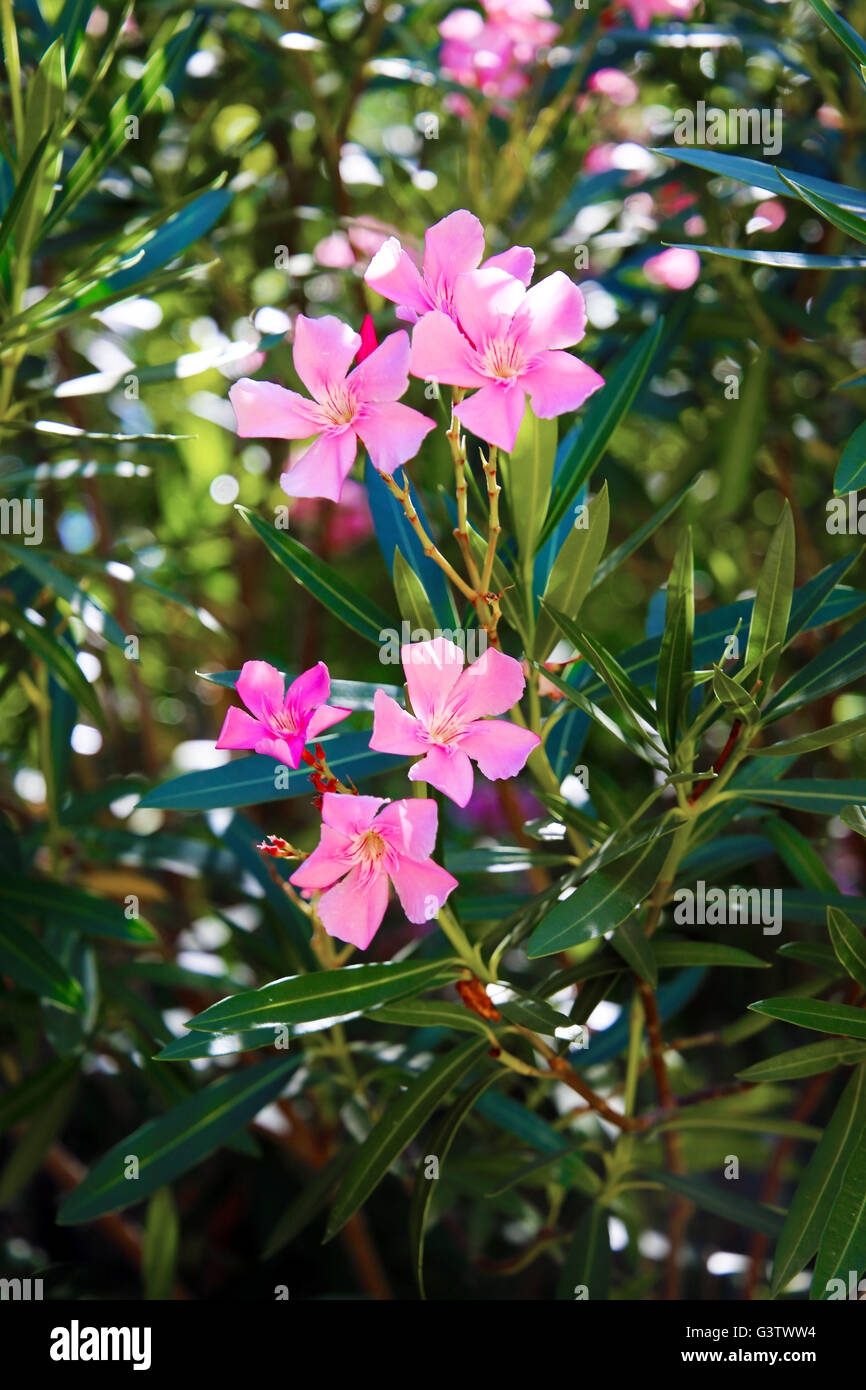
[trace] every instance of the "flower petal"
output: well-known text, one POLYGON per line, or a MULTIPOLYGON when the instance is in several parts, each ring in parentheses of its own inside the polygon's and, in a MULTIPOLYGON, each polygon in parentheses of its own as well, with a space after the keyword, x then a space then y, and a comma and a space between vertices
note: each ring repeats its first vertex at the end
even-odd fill
POLYGON ((392 802, 381 811, 376 822, 376 828, 399 856, 417 860, 426 859, 434 850, 437 832, 438 812, 437 803, 431 798, 409 798, 392 802))
POLYGON ((353 428, 367 449, 374 467, 387 474, 392 474, 394 470, 415 457, 425 436, 435 427, 435 422, 416 410, 397 402, 366 404, 354 421, 353 428))
POLYGON ((256 743, 254 751, 258 754, 271 757, 295 770, 300 766, 301 756, 304 748, 305 738, 303 732, 292 735, 275 735, 267 734, 256 743))
POLYGON ((418 314, 424 314, 430 307, 424 294, 422 278, 417 268, 396 237, 391 237, 386 240, 373 257, 364 276, 365 283, 384 298, 413 310, 418 314))
POLYGON ((282 712, 284 703, 285 681, 281 672, 267 662, 261 661, 246 661, 242 667, 235 685, 236 690, 243 702, 256 718, 266 725, 270 724, 275 714, 282 712))
POLYGON ((374 698, 374 723, 369 745, 372 750, 387 753, 423 753, 427 749, 420 737, 418 720, 404 709, 381 689, 377 689, 374 698))
POLYGON ((388 904, 388 876, 382 869, 374 872, 358 865, 340 882, 323 894, 317 905, 317 913, 327 933, 334 938, 350 943, 363 950, 369 946, 383 919, 388 904))
POLYGON ((295 321, 293 359, 296 372, 310 393, 317 401, 321 401, 329 387, 342 383, 361 344, 361 337, 333 314, 314 319, 299 315, 295 321))
POLYGON ((275 383, 254 381, 248 378, 241 378, 233 384, 229 391, 229 397, 236 416, 237 433, 240 438, 260 438, 305 439, 319 432, 322 427, 321 414, 315 403, 275 383))
POLYGON ((469 430, 480 438, 509 452, 513 449, 525 410, 526 397, 522 378, 510 378, 488 382, 483 388, 457 405, 453 412, 469 430))
POLYGON ((349 375, 348 382, 359 390, 361 400, 365 402, 395 401, 404 394, 408 387, 409 375, 410 342, 408 333, 403 329, 391 334, 362 361, 349 375))
POLYGON ((444 708, 449 694, 463 670, 465 655, 461 647, 443 636, 424 642, 405 644, 401 647, 401 659, 406 676, 410 704, 414 713, 423 726, 429 726, 435 714, 444 708))
POLYGON ((474 776, 469 756, 456 745, 452 745, 448 750, 431 745, 426 756, 410 768, 408 775, 410 781, 425 781, 446 795, 462 808, 466 806, 472 794, 474 776))
POLYGON ((262 724, 244 711, 236 707, 231 707, 227 713, 219 736, 215 745, 217 749, 252 749, 265 731, 262 724))
POLYGON ((520 280, 501 269, 492 268, 474 271, 460 275, 455 283, 454 303, 459 325, 479 350, 488 339, 506 337, 512 319, 525 299, 527 292, 520 280))
POLYGON ((352 862, 348 853, 348 839, 327 825, 323 825, 319 844, 291 875, 289 881, 295 886, 313 890, 329 887, 345 874, 351 866, 352 862))
POLYGON ((413 330, 410 364, 411 374, 426 381, 468 387, 484 385, 486 378, 477 370, 471 346, 452 319, 439 310, 424 314, 413 330))
POLYGON ((535 263, 535 253, 531 248, 518 246, 514 246, 499 254, 488 258, 482 263, 481 269, 499 269, 520 280, 524 286, 528 286, 533 274, 535 263))
POLYGON ((421 924, 435 917, 451 893, 458 886, 458 880, 431 859, 419 862, 404 859, 391 869, 391 876, 406 917, 415 924, 421 924))
POLYGON ((475 760, 482 774, 490 780, 494 780, 514 777, 521 771, 533 749, 540 744, 540 738, 535 734, 507 720, 490 719, 477 721, 461 736, 460 745, 462 751, 475 760))
POLYGON ((285 708, 295 713, 307 713, 328 699, 330 692, 330 675, 325 662, 319 661, 316 665, 303 672, 290 683, 285 698, 285 708))
POLYGON ((321 705, 314 711, 309 720, 306 731, 307 739, 311 740, 315 738, 327 729, 349 716, 352 711, 346 708, 321 705))
POLYGON ((292 498, 325 498, 336 502, 340 502, 343 485, 350 471, 357 452, 357 441, 353 428, 347 427, 326 430, 291 468, 280 476, 280 487, 292 498))
POLYGON ((467 210, 458 210, 448 215, 425 232, 424 274, 430 283, 451 286, 460 272, 473 270, 479 265, 484 251, 484 230, 478 218, 467 210))
POLYGON ((550 350, 537 355, 531 368, 521 381, 529 393, 533 411, 540 418, 548 419, 578 409, 590 395, 604 384, 604 379, 584 362, 564 350, 550 350))
POLYGON ((580 341, 584 334, 586 322, 586 309, 583 295, 577 286, 561 271, 557 271, 527 290, 522 306, 515 315, 514 329, 519 335, 525 352, 532 353, 547 349, 560 349, 569 347, 580 341))
POLYGON ((385 804, 384 799, 368 796, 354 796, 337 793, 327 792, 323 794, 322 807, 322 818, 324 823, 348 837, 352 837, 369 829, 380 807, 385 804))
POLYGON ((520 662, 492 647, 487 647, 478 659, 467 667, 454 687, 444 712, 455 717, 465 726, 485 716, 504 714, 514 706, 522 695, 525 687, 525 676, 520 662))

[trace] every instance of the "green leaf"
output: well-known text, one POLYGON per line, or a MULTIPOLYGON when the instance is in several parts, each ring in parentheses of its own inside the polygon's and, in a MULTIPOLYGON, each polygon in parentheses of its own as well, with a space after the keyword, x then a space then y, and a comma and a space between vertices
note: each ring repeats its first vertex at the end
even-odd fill
POLYGON ((723 708, 730 711, 743 721, 753 722, 759 720, 760 712, 755 701, 743 685, 729 676, 717 665, 713 670, 712 684, 715 697, 723 708))
POLYGON ((272 1027, 359 1014, 385 1002, 445 983, 461 974, 461 966, 446 959, 432 962, 407 961, 345 966, 339 969, 289 977, 271 983, 257 990, 247 991, 217 1003, 188 1021, 187 1027, 215 1033, 233 1033, 250 1028, 272 1027))
POLYGON ((866 989, 866 939, 844 912, 832 907, 827 908, 827 922, 830 938, 835 954, 849 976, 862 987, 866 989))
POLYGON ((770 1295, 774 1297, 801 1271, 817 1249, 837 1192, 851 1157, 861 1143, 866 1125, 866 1066, 860 1065, 852 1075, 795 1192, 776 1247, 770 1295))
POLYGON ((672 754, 677 744, 679 731, 690 691, 686 678, 692 672, 692 651, 694 624, 694 589, 692 532, 688 527, 679 545, 667 586, 665 621, 659 654, 656 685, 658 726, 667 749, 672 754))
POLYGON ((828 1038, 820 1042, 789 1050, 748 1067, 736 1073, 737 1078, 750 1081, 771 1083, 798 1079, 832 1070, 838 1066, 857 1064, 866 1059, 866 1042, 850 1041, 834 1038, 828 1038))
POLYGON ((0 902, 11 906, 16 913, 27 914, 32 913, 41 918, 47 915, 62 921, 68 930, 98 937, 104 937, 133 945, 150 945, 159 941, 156 933, 142 918, 127 919, 124 909, 111 902, 73 887, 39 879, 7 873, 0 877, 0 902))
POLYGON ((270 1235, 262 1255, 263 1262, 269 1260, 297 1237, 325 1206, 335 1186, 346 1170, 353 1155, 352 1148, 346 1147, 326 1163, 313 1175, 305 1180, 300 1192, 280 1218, 270 1235))
POLYGON ((199 1163, 243 1127, 280 1094, 301 1058, 277 1058, 237 1071, 200 1090, 157 1119, 149 1121, 113 1147, 93 1165, 81 1183, 63 1200, 57 1219, 61 1226, 93 1220, 139 1202, 199 1163), (127 1178, 128 1156, 133 1154, 138 1160, 138 1179, 127 1178))
POLYGON ((769 780, 764 783, 756 781, 719 792, 718 802, 737 798, 826 815, 837 815, 863 791, 863 780, 815 780, 790 780, 779 785, 769 780))
POLYGON ((4 1133, 34 1111, 42 1108, 58 1090, 63 1090, 77 1073, 81 1064, 79 1056, 68 1056, 51 1061, 0 1096, 0 1134, 4 1133))
POLYGON ((410 999, 376 1008, 371 1015, 376 1021, 399 1026, 417 1028, 440 1027, 490 1036, 489 1025, 485 1025, 481 1018, 462 1005, 440 1000, 410 999))
POLYGON ((521 558, 527 562, 535 553, 551 490, 558 435, 557 420, 537 419, 528 403, 511 455, 502 464, 513 531, 521 558))
POLYGON ((59 684, 74 700, 91 714, 97 724, 103 725, 102 712, 93 690, 68 649, 54 638, 47 629, 34 623, 12 605, 0 599, 0 623, 6 623, 16 638, 45 663, 59 684))
POLYGON ((866 243, 866 220, 858 215, 807 189, 794 178, 788 178, 779 171, 782 178, 810 208, 818 212, 834 226, 853 238, 866 243))
POLYGON ((843 808, 841 812, 841 818, 847 826, 861 836, 866 837, 866 807, 859 805, 851 805, 843 808))
POLYGON ((86 1006, 81 986, 54 957, 31 931, 8 915, 0 926, 0 972, 7 974, 17 983, 66 1009, 83 1012, 86 1006))
MULTIPOLYGON (((585 515, 587 525, 573 527, 569 532, 552 567, 543 596, 545 601, 576 620, 591 584, 606 544, 609 524, 609 501, 606 481, 600 493, 588 503, 585 515)), ((555 639, 555 625, 549 612, 542 610, 538 618, 533 645, 533 656, 542 661, 553 647, 555 639)))
POLYGON ((13 195, 5 209, 0 227, 0 258, 2 258, 10 239, 22 215, 25 205, 30 202, 29 193, 42 166, 44 156, 48 142, 54 138, 54 130, 48 129, 33 150, 26 165, 17 182, 13 195))
POLYGON ((577 495, 601 458, 621 420, 627 413, 656 353, 665 320, 659 319, 628 352, 592 399, 573 447, 562 463, 554 488, 547 516, 537 543, 538 548, 553 534, 577 495))
POLYGON ((719 444, 717 469, 719 476, 719 490, 714 504, 721 518, 736 517, 746 500, 755 474, 756 455, 763 441, 767 414, 769 378, 773 358, 769 351, 761 349, 745 367, 741 393, 736 403, 726 405, 719 444))
POLYGON ((69 603, 73 611, 90 630, 104 637, 122 650, 126 647, 126 635, 114 618, 95 597, 28 547, 18 547, 0 540, 0 546, 15 562, 28 570, 44 585, 50 588, 69 603))
POLYGON ((669 832, 660 832, 631 852, 622 856, 608 868, 592 875, 567 896, 558 900, 536 928, 528 943, 527 952, 531 959, 555 953, 613 930, 626 920, 653 887, 663 866, 669 847, 669 832))
POLYGON ((835 1197, 820 1241, 810 1293, 810 1300, 828 1299, 830 1281, 841 1277, 847 1293, 850 1272, 854 1271, 856 1280, 866 1266, 866 1145, 860 1144, 852 1153, 835 1197))
POLYGON ((636 716, 646 721, 652 727, 656 727, 656 713, 649 701, 635 684, 627 672, 602 644, 590 636, 568 617, 542 600, 542 607, 549 612, 558 628, 605 683, 639 739, 645 740, 646 736, 636 716))
POLYGON ((369 1197, 402 1151, 432 1114, 442 1099, 481 1058, 489 1046, 487 1038, 468 1040, 433 1062, 424 1073, 416 1077, 402 1093, 388 1105, 382 1118, 358 1149, 339 1188, 326 1230, 325 1241, 331 1240, 369 1197))
POLYGON ((677 1195, 685 1197, 699 1207, 739 1226, 771 1236, 777 1235, 782 1228, 783 1215, 767 1205, 742 1197, 728 1189, 731 1183, 721 1188, 704 1179, 673 1174, 662 1170, 646 1170, 646 1176, 664 1186, 677 1195))
POLYGON ((384 639, 382 635, 399 628, 392 618, 365 596, 357 587, 343 578, 340 573, 292 537, 278 532, 275 527, 241 505, 235 508, 263 541, 271 553, 289 573, 330 611, 354 631, 378 647, 384 639))
POLYGON ((786 499, 782 514, 771 538, 758 582, 744 665, 758 664, 754 679, 761 680, 764 693, 769 689, 779 660, 789 621, 794 584, 795 538, 793 519, 790 506, 786 499))
POLYGON ((853 28, 827 4, 825 0, 809 0, 811 6, 831 31, 853 61, 859 65, 866 63, 866 45, 853 28))
POLYGON ((196 1060, 231 1055, 245 1051, 256 1050, 273 1045, 276 1033, 267 1028, 255 1028, 234 1034, 230 1033, 209 1034, 199 1031, 188 1033, 177 1038, 153 1055, 153 1060, 163 1062, 196 1060))
POLYGON ((174 1287, 179 1238, 179 1219, 170 1188, 164 1186, 154 1194, 148 1203, 142 1249, 142 1271, 143 1295, 146 1300, 166 1300, 171 1298, 174 1287))
POLYGON ((788 197, 792 196, 791 181, 795 181, 799 187, 822 197, 835 199, 838 206, 866 211, 866 191, 801 174, 792 170, 782 169, 760 160, 730 155, 714 150, 675 146, 651 151, 725 177, 743 182, 766 191, 788 197))
POLYGON ((459 1129, 481 1095, 498 1078, 495 1073, 482 1077, 463 1091, 448 1112, 430 1144, 431 1153, 438 1159, 438 1179, 429 1179, 426 1172, 426 1158, 422 1157, 415 1177, 410 1204, 409 1219, 409 1235, 412 1258, 421 1298, 426 1299, 423 1269, 424 1246, 429 1209, 448 1153, 459 1129))
POLYGON ((597 568, 590 587, 591 592, 600 584, 650 537, 671 516, 695 485, 697 480, 693 479, 657 510, 649 520, 632 532, 628 538, 602 561, 597 568))
POLYGON ((585 1210, 578 1223, 557 1282, 556 1298, 560 1301, 573 1301, 578 1289, 586 1289, 586 1298, 591 1301, 606 1301, 609 1297, 611 1269, 611 1255, 608 1231, 608 1216, 606 1208, 599 1202, 594 1202, 585 1210))
POLYGON ((752 747, 749 752, 754 756, 800 756, 805 753, 820 749, 839 741, 858 737, 866 732, 866 715, 860 715, 830 726, 764 747, 752 747))
POLYGON ((802 887, 833 895, 837 893, 836 883, 810 841, 798 830, 788 822, 773 817, 767 824, 767 832, 778 854, 792 875, 802 887))
POLYGON ((858 1039, 866 1039, 866 1010, 830 1001, 776 998, 758 1001, 748 1006, 755 1012, 802 1027, 858 1039))
POLYGON ((765 961, 746 951, 719 943, 699 941, 671 941, 662 937, 652 939, 650 945, 658 968, 715 967, 752 968, 769 968, 770 962, 765 961))
MULTIPOLYGON (((139 801, 139 807, 194 811, 247 806, 313 793, 306 765, 290 770, 270 756, 251 754, 214 768, 183 774, 152 789, 139 801)), ((409 757, 379 753, 369 747, 370 731, 355 730, 345 733, 326 736, 319 740, 334 774, 340 779, 347 774, 360 783, 366 778, 395 768, 409 761, 409 757)))
POLYGON ((844 449, 834 477, 834 492, 836 496, 845 496, 851 492, 855 492, 866 484, 866 422, 857 428, 847 442, 844 449))
POLYGON ((408 621, 412 628, 425 630, 432 635, 437 627, 437 620, 431 603, 420 579, 403 556, 399 549, 395 547, 393 561, 393 583, 398 606, 401 616, 408 621))
POLYGON ((658 984, 657 962, 652 943, 647 938, 640 923, 634 918, 630 918, 614 932, 611 938, 611 944, 634 972, 654 987, 658 984))

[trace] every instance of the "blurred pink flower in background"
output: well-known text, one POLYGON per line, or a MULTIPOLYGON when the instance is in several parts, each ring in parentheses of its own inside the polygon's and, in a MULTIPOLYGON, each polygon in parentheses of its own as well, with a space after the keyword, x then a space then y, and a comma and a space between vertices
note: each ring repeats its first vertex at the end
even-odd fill
POLYGON ((513 99, 526 89, 530 80, 526 69, 537 62, 541 50, 554 42, 560 31, 560 26, 550 19, 552 9, 547 0, 483 0, 484 16, 473 10, 461 8, 451 12, 438 27, 442 43, 440 63, 444 76, 468 88, 476 89, 486 97, 502 101, 513 99))
POLYGON ((682 19, 689 18, 701 0, 616 0, 620 7, 628 10, 636 27, 644 29, 649 27, 653 18, 682 19))
POLYGON ((330 269, 343 269, 351 267, 355 264, 356 257, 349 238, 345 233, 337 231, 330 234, 318 242, 314 248, 313 253, 314 257, 319 264, 330 269))
POLYGON ((612 68, 602 68, 593 73, 587 82, 588 90, 605 96, 617 106, 625 106, 635 103, 639 96, 639 88, 633 79, 618 69, 612 68))
MULTIPOLYGON (((440 310, 454 318, 453 297, 456 278, 460 273, 478 269, 484 253, 484 229, 478 218, 466 210, 457 210, 430 227, 426 232, 423 265, 420 271, 396 237, 389 238, 374 257, 364 277, 365 283, 385 298, 397 304, 397 317, 412 324, 431 310, 440 310)), ((483 269, 497 268, 506 271, 528 285, 534 269, 535 253, 527 247, 514 247, 483 262, 483 269)))
POLYGON ((421 756, 408 773, 409 781, 427 781, 462 807, 469 801, 473 787, 472 758, 488 780, 514 777, 523 767, 531 751, 541 742, 537 735, 507 720, 486 717, 505 714, 519 700, 526 683, 519 662, 490 647, 465 670, 463 648, 445 638, 436 638, 430 641, 404 645, 401 650, 412 714, 380 689, 376 691, 371 749, 382 752, 407 753, 421 756))
POLYGON ((647 278, 652 283, 673 290, 681 291, 690 288, 699 277, 701 266, 699 254, 692 249, 671 247, 645 261, 642 268, 647 278))
POLYGON ((841 111, 837 108, 827 103, 823 103, 819 108, 817 112, 817 117, 820 124, 827 129, 834 129, 839 130, 844 128, 845 123, 845 119, 841 111))
POLYGON ((781 201, 777 199, 771 199, 762 202, 756 206, 747 226, 747 232, 764 231, 774 232, 780 229, 786 220, 786 211, 781 201))
POLYGON ((583 170, 588 174, 596 174, 608 172, 616 167, 614 157, 617 146, 615 142, 604 142, 590 147, 586 152, 583 163, 583 170))
POLYGON ((467 388, 481 388, 454 408, 457 418, 478 437, 511 452, 525 411, 527 393, 537 416, 548 419, 578 408, 604 381, 591 367, 564 350, 580 341, 585 331, 586 311, 582 293, 560 270, 527 290, 521 281, 499 269, 483 269, 458 275, 454 285, 453 302, 457 321, 438 310, 424 315, 413 329, 411 372, 422 379, 467 388))
POLYGON ((349 478, 344 482, 340 506, 333 509, 328 502, 321 499, 298 498, 291 508, 291 521, 303 535, 317 536, 322 553, 339 554, 352 550, 370 538, 375 532, 366 489, 361 483, 349 478))
POLYGON ((387 803, 379 798, 325 792, 322 801, 322 831, 319 845, 290 877, 290 883, 304 890, 324 890, 315 908, 328 935, 366 950, 385 916, 391 880, 408 920, 421 924, 435 916, 459 881, 432 860, 439 813, 434 800, 415 798, 387 803))
POLYGON ((241 378, 228 393, 236 415, 238 436, 292 439, 318 438, 280 480, 283 490, 291 497, 316 497, 339 501, 360 442, 365 446, 375 467, 388 474, 415 456, 424 437, 435 423, 414 409, 397 403, 408 387, 409 341, 404 330, 391 335, 350 372, 351 363, 364 345, 361 336, 333 315, 311 320, 300 314, 296 320, 293 353, 294 368, 313 399, 308 399, 277 384, 241 378))
POLYGON ((220 749, 252 749, 257 753, 273 757, 294 769, 299 767, 305 743, 350 714, 350 710, 327 705, 330 689, 330 675, 323 661, 303 673, 286 688, 283 674, 265 661, 249 661, 244 663, 234 687, 251 714, 236 707, 229 708, 216 745, 220 749))

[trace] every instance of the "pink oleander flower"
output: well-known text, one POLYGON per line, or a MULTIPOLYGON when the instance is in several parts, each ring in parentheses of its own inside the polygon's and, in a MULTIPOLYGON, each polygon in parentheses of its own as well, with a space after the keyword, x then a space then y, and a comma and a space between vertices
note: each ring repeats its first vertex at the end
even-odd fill
POLYGON ((318 437, 297 463, 279 479, 283 489, 290 497, 318 497, 339 501, 360 441, 377 469, 389 474, 415 456, 425 435, 434 428, 434 422, 413 408, 397 403, 408 387, 409 341, 405 330, 391 335, 350 372, 351 363, 362 346, 362 337, 334 316, 311 319, 299 314, 296 322, 293 353, 294 369, 314 399, 308 399, 277 384, 242 378, 228 392, 236 415, 239 436, 290 439, 318 437))
POLYGON ((615 106, 629 106, 639 99, 639 89, 636 83, 630 76, 615 68, 601 68, 594 72, 589 79, 587 85, 589 91, 599 93, 607 97, 615 106))
POLYGON ((367 490, 361 483, 350 478, 345 481, 340 507, 334 507, 321 499, 298 498, 291 507, 290 519, 293 526, 297 525, 301 535, 318 537, 322 554, 338 555, 354 549, 374 535, 375 529, 369 504, 367 490))
POLYGON ((774 232, 779 230, 786 220, 786 212, 782 203, 777 199, 771 199, 760 202, 755 208, 754 212, 747 225, 746 230, 749 234, 758 231, 765 231, 774 232))
MULTIPOLYGON (((466 210, 457 210, 428 229, 425 235, 425 252, 422 270, 418 269, 397 238, 390 238, 374 257, 364 277, 366 283, 379 294, 397 304, 397 317, 413 324, 430 311, 439 310, 454 318, 453 296, 457 275, 479 268, 484 251, 484 229, 478 218, 466 210)), ((483 262, 483 269, 499 268, 514 276, 526 286, 532 277, 535 258, 531 248, 514 247, 483 262)))
POLYGON ((348 237, 344 232, 336 231, 326 236, 317 243, 313 251, 314 258, 319 264, 331 269, 344 269, 352 267, 356 260, 355 253, 348 237))
POLYGON ((366 950, 384 918, 391 880, 406 915, 410 922, 421 924, 435 916, 459 881, 432 860, 439 811, 433 799, 414 798, 387 803, 380 798, 325 792, 322 799, 322 831, 319 845, 290 877, 290 883, 304 890, 324 890, 315 907, 327 934, 366 950))
POLYGON ((634 23, 637 28, 645 29, 649 27, 655 17, 674 19, 684 19, 690 17, 700 0, 617 0, 620 6, 628 10, 634 23))
POLYGON ((682 291, 691 287, 699 277, 701 265, 698 253, 688 248, 679 248, 671 247, 645 261, 642 268, 648 280, 652 283, 673 290, 682 291))
POLYGON ((329 706, 326 702, 330 693, 330 675, 323 661, 303 673, 286 688, 283 675, 266 661, 246 661, 234 686, 250 713, 235 707, 229 709, 216 745, 220 749, 251 749, 260 754, 271 756, 294 769, 299 767, 305 744, 351 713, 349 709, 329 706))
POLYGON ((616 167, 615 156, 617 145, 612 142, 604 142, 592 146, 587 149, 583 162, 583 170, 588 174, 596 174, 608 172, 616 167))
POLYGON ((509 721, 487 717, 506 713, 519 700, 526 682, 519 662, 490 647, 464 671, 464 653, 460 646, 442 637, 426 642, 403 645, 401 654, 412 712, 403 709, 379 688, 374 699, 374 725, 369 747, 375 751, 422 755, 407 773, 410 781, 427 781, 463 808, 473 792, 473 772, 470 759, 476 762, 481 773, 490 780, 514 777, 524 766, 528 757, 540 741, 537 735, 509 721))
POLYGON ((535 60, 539 48, 548 46, 554 42, 560 33, 560 26, 550 18, 554 12, 547 0, 481 0, 490 23, 507 33, 517 47, 517 57, 519 62, 531 62, 535 60))
POLYGON ((578 408, 604 382, 601 376, 579 359, 563 350, 583 338, 587 314, 581 291, 559 270, 527 290, 522 282, 503 270, 485 268, 459 275, 454 282, 453 300, 457 321, 438 310, 421 317, 413 331, 410 372, 423 379, 478 390, 455 407, 455 414, 468 429, 489 443, 511 451, 524 415, 527 393, 536 416, 549 419, 578 408))
POLYGON ((479 90, 484 97, 497 101, 510 101, 529 86, 529 78, 518 62, 515 42, 504 27, 488 21, 474 10, 458 9, 449 14, 438 28, 443 41, 440 53, 440 65, 444 77, 467 88, 479 90))

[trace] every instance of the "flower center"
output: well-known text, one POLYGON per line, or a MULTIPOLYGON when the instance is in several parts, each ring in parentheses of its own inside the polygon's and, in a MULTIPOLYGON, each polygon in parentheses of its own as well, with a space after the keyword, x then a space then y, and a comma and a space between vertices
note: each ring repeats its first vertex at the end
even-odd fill
POLYGON ((357 412, 357 403, 353 391, 348 387, 344 385, 329 388, 322 407, 333 425, 345 425, 351 423, 357 412))
POLYGON ((482 355, 486 374, 505 379, 512 378, 520 374, 524 364, 523 355, 517 343, 508 339, 491 341, 486 344, 482 355))
POLYGON ((353 848, 356 856, 363 862, 371 866, 377 866, 386 854, 387 847, 383 838, 377 831, 370 829, 359 836, 353 848))

